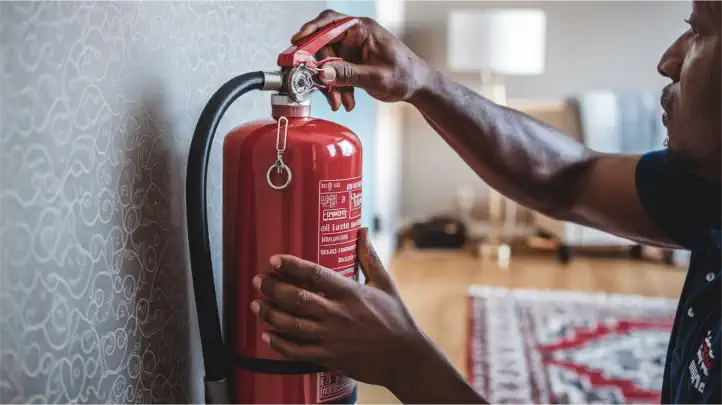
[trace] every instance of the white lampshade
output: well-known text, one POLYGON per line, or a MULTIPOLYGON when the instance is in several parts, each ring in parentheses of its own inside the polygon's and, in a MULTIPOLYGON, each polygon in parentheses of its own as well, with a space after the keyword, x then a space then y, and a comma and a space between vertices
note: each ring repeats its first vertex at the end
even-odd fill
POLYGON ((460 10, 451 12, 448 19, 447 52, 447 64, 452 71, 471 72, 488 71, 505 75, 534 75, 543 73, 545 65, 546 17, 544 11, 532 9, 489 9, 472 11, 460 10))

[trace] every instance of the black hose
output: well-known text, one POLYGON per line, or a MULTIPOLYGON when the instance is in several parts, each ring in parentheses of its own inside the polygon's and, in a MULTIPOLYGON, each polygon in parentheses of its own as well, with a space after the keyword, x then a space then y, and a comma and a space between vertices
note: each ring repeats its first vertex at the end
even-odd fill
POLYGON ((191 268, 206 377, 206 381, 213 382, 223 380, 228 374, 231 356, 226 354, 223 342, 221 324, 217 305, 208 227, 206 197, 207 170, 212 142, 219 123, 227 108, 240 96, 252 90, 263 90, 265 76, 263 72, 250 72, 231 79, 213 94, 203 110, 199 119, 192 140, 188 160, 186 183, 187 224, 191 268))

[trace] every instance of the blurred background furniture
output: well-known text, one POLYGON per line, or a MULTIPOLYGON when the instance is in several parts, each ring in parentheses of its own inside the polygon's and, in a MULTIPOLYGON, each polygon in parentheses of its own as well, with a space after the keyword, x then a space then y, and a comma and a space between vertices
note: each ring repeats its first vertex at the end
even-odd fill
MULTIPOLYGON (((511 103, 511 107, 519 110, 534 118, 559 130, 596 151, 612 153, 642 153, 660 147, 664 137, 664 131, 657 115, 659 111, 653 93, 633 92, 615 92, 606 90, 589 92, 560 101, 531 101, 517 100, 511 103)), ((629 247, 631 256, 640 259, 643 255, 642 248, 634 242, 624 238, 581 225, 554 219, 537 212, 531 213, 540 238, 531 238, 532 243, 543 244, 539 239, 551 240, 557 250, 557 256, 560 261, 566 263, 571 259, 571 250, 575 247, 629 247)), ((664 261, 673 262, 673 252, 662 253, 664 261)))
MULTIPOLYGON (((538 75, 544 72, 545 60, 546 16, 542 10, 516 8, 512 9, 454 10, 448 15, 447 26, 447 65, 454 72, 478 72, 480 76, 480 94, 500 105, 506 105, 507 99, 503 76, 514 75, 538 75)), ((480 253, 485 257, 495 257, 501 267, 508 267, 511 253, 510 245, 516 223, 517 205, 489 186, 489 219, 490 225, 480 248, 480 253)), ((467 209, 470 197, 469 190, 460 190, 458 197, 461 205, 467 209)), ((483 229, 472 223, 470 215, 464 215, 468 229, 483 229)))

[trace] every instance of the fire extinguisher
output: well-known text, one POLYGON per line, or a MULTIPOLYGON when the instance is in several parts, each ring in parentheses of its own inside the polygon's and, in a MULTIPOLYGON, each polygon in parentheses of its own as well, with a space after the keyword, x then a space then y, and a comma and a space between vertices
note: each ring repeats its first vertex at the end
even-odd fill
POLYGON ((343 375, 309 363, 288 360, 273 351, 259 338, 267 325, 250 313, 249 306, 258 294, 252 286, 252 277, 267 270, 269 256, 280 253, 292 254, 357 279, 356 243, 361 220, 362 149, 358 138, 351 130, 333 122, 311 117, 310 95, 321 86, 317 77, 323 64, 331 60, 316 61, 312 55, 358 22, 356 18, 347 18, 326 27, 278 56, 279 71, 246 73, 231 79, 213 94, 201 114, 192 139, 188 160, 186 192, 188 236, 194 293, 204 359, 206 398, 207 403, 356 403, 357 383, 343 375), (221 118, 231 103, 251 90, 275 91, 271 96, 272 117, 236 126, 223 140, 223 272, 223 328, 218 313, 207 222, 206 189, 207 169, 212 141, 221 118))

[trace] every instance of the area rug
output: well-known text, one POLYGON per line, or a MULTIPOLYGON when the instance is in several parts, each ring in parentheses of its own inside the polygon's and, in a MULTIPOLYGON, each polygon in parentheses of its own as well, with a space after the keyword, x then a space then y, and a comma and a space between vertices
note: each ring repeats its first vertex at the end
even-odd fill
POLYGON ((470 289, 469 358, 469 378, 474 387, 491 403, 576 404, 602 403, 606 404, 659 403, 665 357, 677 302, 672 300, 623 295, 607 295, 565 291, 543 291, 474 286, 470 289))

